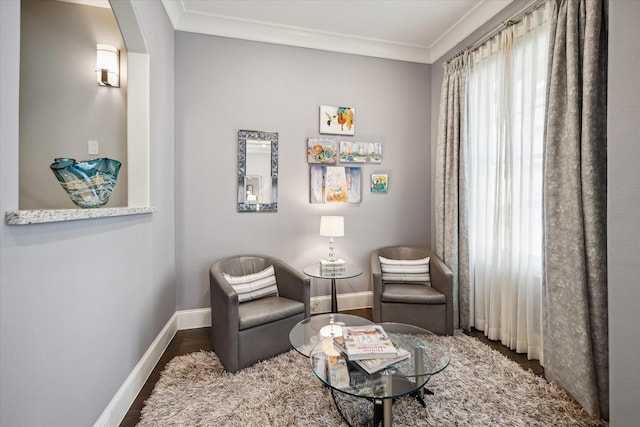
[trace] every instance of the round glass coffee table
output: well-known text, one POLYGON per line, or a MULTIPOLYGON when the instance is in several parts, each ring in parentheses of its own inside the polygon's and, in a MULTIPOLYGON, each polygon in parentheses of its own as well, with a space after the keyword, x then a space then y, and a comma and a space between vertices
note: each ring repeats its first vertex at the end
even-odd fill
MULTIPOLYGON (((396 348, 400 347, 409 351, 410 357, 370 374, 348 359, 334 347, 332 337, 322 338, 312 349, 310 355, 311 368, 316 377, 332 390, 358 397, 374 401, 374 425, 392 426, 392 404, 394 399, 410 395, 415 396, 424 406, 424 393, 431 393, 424 387, 429 379, 446 368, 451 359, 449 347, 441 337, 429 331, 412 325, 396 323, 380 323, 396 348), (348 378, 330 369, 337 364, 347 365, 348 378)), ((348 421, 336 403, 339 411, 347 423, 348 421)))
POLYGON ((290 332, 289 337, 290 344, 296 351, 305 356, 309 357, 313 347, 322 340, 322 338, 330 336, 332 331, 336 336, 341 326, 358 326, 369 325, 373 323, 367 319, 354 315, 335 313, 337 314, 319 314, 303 320, 294 326, 290 332))

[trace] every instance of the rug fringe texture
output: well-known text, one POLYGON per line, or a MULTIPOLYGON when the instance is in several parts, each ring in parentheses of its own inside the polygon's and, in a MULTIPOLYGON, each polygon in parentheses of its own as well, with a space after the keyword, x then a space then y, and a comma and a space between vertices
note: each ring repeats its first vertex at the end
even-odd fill
MULTIPOLYGON (((311 372, 308 359, 292 350, 266 361, 260 362, 235 374, 228 373, 223 368, 215 353, 204 351, 176 357, 168 363, 141 413, 140 427, 155 426, 339 426, 344 425, 329 392, 311 372)), ((472 337, 461 334, 445 338, 451 349, 451 362, 445 370, 431 378, 427 385, 436 394, 425 397, 427 407, 422 407, 414 398, 406 397, 398 400, 393 404, 394 426, 608 426, 606 422, 592 418, 562 390, 542 378, 524 370, 516 363, 472 337)), ((365 399, 336 393, 338 404, 353 426, 370 426, 372 422, 373 404, 365 399)))

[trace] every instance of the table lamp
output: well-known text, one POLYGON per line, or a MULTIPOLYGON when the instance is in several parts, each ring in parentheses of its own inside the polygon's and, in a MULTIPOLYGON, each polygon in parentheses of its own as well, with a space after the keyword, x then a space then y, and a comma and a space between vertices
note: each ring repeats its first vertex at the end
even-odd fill
POLYGON ((329 237, 329 255, 327 259, 321 260, 321 265, 333 264, 337 265, 341 265, 345 263, 344 260, 336 259, 334 248, 334 237, 340 237, 344 236, 344 216, 322 216, 320 224, 320 236, 329 237))

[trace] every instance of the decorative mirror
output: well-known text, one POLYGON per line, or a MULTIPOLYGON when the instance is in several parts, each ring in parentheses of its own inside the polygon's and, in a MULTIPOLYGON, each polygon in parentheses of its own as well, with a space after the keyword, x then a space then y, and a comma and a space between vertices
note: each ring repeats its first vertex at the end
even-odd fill
POLYGON ((238 135, 238 174, 237 178, 238 192, 238 212, 277 212, 278 147, 278 132, 272 132, 239 130, 238 135))

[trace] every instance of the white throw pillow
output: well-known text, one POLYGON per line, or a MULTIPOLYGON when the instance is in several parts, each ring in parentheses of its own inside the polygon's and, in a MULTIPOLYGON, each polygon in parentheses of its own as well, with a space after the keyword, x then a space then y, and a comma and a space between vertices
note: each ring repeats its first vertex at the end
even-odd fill
POLYGON ((238 299, 240 303, 270 296, 278 296, 278 291, 274 268, 272 265, 257 273, 240 276, 232 276, 226 273, 223 274, 228 283, 232 286, 238 295, 238 299))
POLYGON ((430 285, 430 268, 429 266, 430 258, 426 257, 422 259, 412 260, 404 260, 390 259, 379 256, 382 275, 382 279, 384 282, 407 283, 422 283, 430 285))

